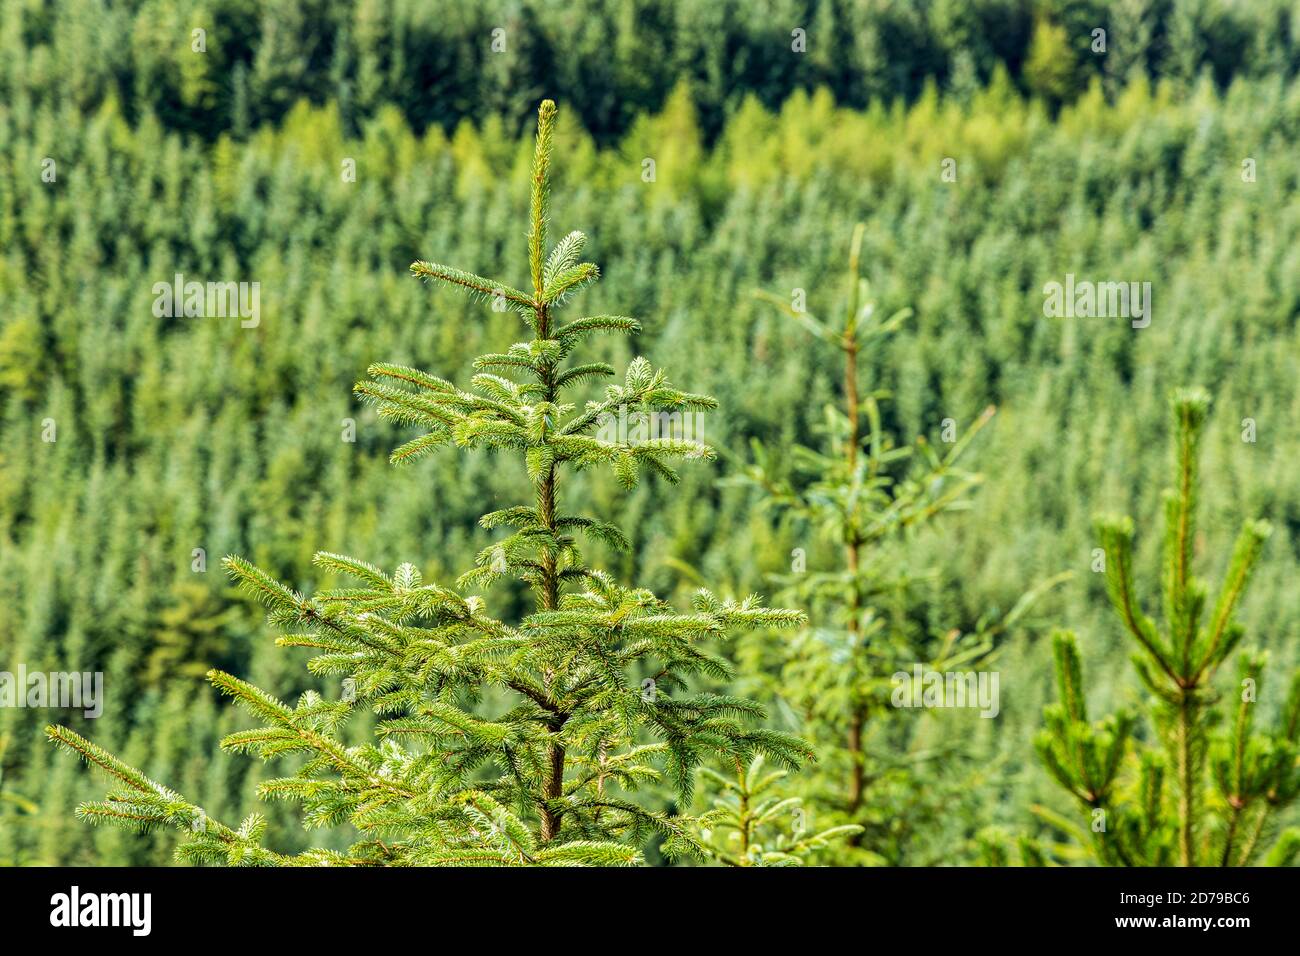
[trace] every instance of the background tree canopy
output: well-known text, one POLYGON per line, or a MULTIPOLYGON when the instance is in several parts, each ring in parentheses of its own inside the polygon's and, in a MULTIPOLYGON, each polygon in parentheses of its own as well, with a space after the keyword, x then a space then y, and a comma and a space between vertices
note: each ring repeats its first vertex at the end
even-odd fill
MULTIPOLYGON (((1202 439, 1199 562, 1218 581, 1235 528, 1257 516, 1274 524, 1240 617, 1253 643, 1269 650, 1272 689, 1297 665, 1300 412, 1300 161, 1295 4, 1184 0, 909 2, 525 2, 440 5, 410 0, 142 0, 120 3, 12 1, 0 11, 0 614, 0 669, 104 671, 104 716, 57 718, 223 817, 248 812, 257 783, 282 769, 216 754, 219 738, 250 723, 200 680, 208 666, 240 674, 288 699, 310 687, 338 696, 271 641, 258 610, 224 579, 218 558, 239 552, 296 589, 341 586, 310 564, 315 550, 364 555, 384 568, 415 561, 426 580, 451 580, 475 561, 478 514, 518 499, 524 470, 488 452, 432 458, 390 476, 387 452, 411 436, 356 404, 349 389, 370 363, 389 360, 465 380, 474 357, 519 340, 517 319, 408 278, 412 258, 447 260, 484 275, 524 276, 531 119, 543 95, 562 105, 553 202, 565 227, 582 228, 605 280, 575 297, 574 314, 632 314, 645 330, 635 342, 600 340, 596 355, 621 368, 638 353, 720 402, 703 427, 720 460, 629 492, 593 475, 573 479, 586 511, 624 528, 631 550, 596 554, 603 566, 684 606, 695 587, 777 596, 799 548, 813 573, 838 568, 842 549, 814 523, 764 507, 764 490, 738 481, 758 438, 777 477, 795 468, 794 446, 824 447, 829 407, 840 403, 841 361, 754 293, 759 288, 837 315, 850 300, 843 270, 855 224, 863 222, 860 264, 881 314, 914 313, 860 356, 863 387, 881 392, 881 429, 943 449, 948 419, 964 433, 991 403, 999 410, 962 459, 984 478, 966 510, 881 544, 879 564, 908 571, 873 600, 884 631, 930 661, 950 634, 993 634, 985 668, 1001 672, 1001 713, 902 711, 871 741, 890 800, 864 808, 865 843, 819 850, 821 862, 937 863, 1000 860, 1015 837, 1054 839, 1030 807, 1075 812, 1033 753, 1043 706, 1055 697, 1049 624, 1077 632, 1097 714, 1142 694, 1094 562, 1096 512, 1127 512, 1154 526, 1169 468, 1169 390, 1199 383, 1215 396, 1202 439), (1043 286, 1066 278, 1153 283, 1152 322, 1043 315, 1043 286), (180 273, 196 281, 259 281, 261 319, 155 317, 153 286, 180 273), (1028 590, 1063 571, 1074 572, 1008 627, 995 629, 1028 590)), ((100 785, 42 738, 48 711, 4 706, 0 719, 0 863, 170 863, 176 836, 85 829, 70 813, 100 785)), ((757 632, 730 647, 736 692, 764 698, 771 726, 816 740, 840 733, 805 702, 821 677, 785 664, 789 638, 757 632)), ((815 770, 779 782, 829 822, 847 769, 832 750, 815 770)), ((283 851, 348 845, 347 832, 310 831, 272 807, 268 841, 283 851)), ((1161 540, 1139 531, 1134 561, 1155 566, 1161 540)), ((523 593, 494 595, 501 614, 518 613, 523 593)), ((1282 701, 1263 696, 1261 722, 1275 723, 1282 701)), ((1158 580, 1138 579, 1141 598, 1158 604, 1158 580)))

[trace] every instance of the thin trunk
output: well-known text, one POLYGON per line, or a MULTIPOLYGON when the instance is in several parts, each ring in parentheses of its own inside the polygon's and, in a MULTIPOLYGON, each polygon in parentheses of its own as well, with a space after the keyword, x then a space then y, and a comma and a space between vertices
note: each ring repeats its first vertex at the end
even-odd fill
POLYGON ((864 713, 856 707, 851 717, 848 733, 848 746, 852 762, 850 773, 848 796, 848 809, 850 813, 856 812, 861 805, 864 794, 864 764, 862 750, 862 734, 864 722, 864 713))
MULTIPOLYGON (((851 322, 842 344, 845 355, 844 384, 848 433, 846 443, 846 455, 850 483, 854 480, 858 461, 860 437, 860 420, 857 378, 857 345, 856 334, 851 322)), ((850 762, 850 777, 848 787, 848 811, 854 814, 861 805, 864 795, 864 755, 862 749, 862 737, 865 715, 863 710, 855 701, 850 717, 847 740, 850 762)), ((846 562, 850 577, 848 617, 847 628, 851 647, 856 654, 860 633, 861 600, 858 583, 860 563, 860 547, 857 537, 857 529, 852 516, 848 516, 846 551, 846 562)))
POLYGON ((859 412, 859 399, 857 389, 857 361, 858 351, 856 338, 851 339, 846 336, 843 346, 846 358, 844 378, 845 399, 849 430, 846 454, 851 478, 857 462, 860 437, 859 412))
MULTIPOLYGON (((547 748, 546 774, 543 782, 540 838, 543 843, 549 842, 558 835, 563 815, 549 806, 563 795, 565 749, 560 743, 550 743, 547 748)), ((558 609, 559 595, 558 555, 549 548, 542 553, 542 587, 541 602, 542 610, 549 611, 558 609)), ((543 527, 552 533, 556 532, 556 469, 552 463, 538 489, 537 496, 538 511, 543 527)), ((556 390, 554 368, 547 368, 543 377, 544 401, 555 402, 556 390)), ((543 307, 538 310, 537 338, 544 339, 549 338, 549 311, 543 307)), ((549 670, 544 676, 544 688, 550 693, 554 676, 549 670)), ((557 735, 562 728, 565 714, 549 727, 557 735)))
POLYGON ((1177 767, 1180 787, 1179 802, 1179 827, 1180 861, 1182 866, 1195 866, 1195 849, 1194 816, 1195 811, 1192 742, 1192 721, 1190 697, 1185 689, 1179 708, 1177 739, 1177 767))
MULTIPOLYGON (((548 801, 557 800, 562 794, 565 754, 565 748, 559 744, 550 744, 547 751, 549 768, 543 791, 543 800, 548 801)), ((540 836, 543 843, 549 842, 558 835, 562 816, 548 807, 543 807, 540 836)))
POLYGON ((738 857, 738 866, 750 866, 749 850, 751 841, 749 811, 749 795, 745 778, 745 772, 739 760, 735 760, 735 765, 738 777, 739 786, 738 791, 738 826, 740 846, 738 857))
POLYGON ((1243 808, 1237 805, 1233 805, 1226 834, 1220 865, 1226 867, 1231 865, 1232 852, 1243 808))

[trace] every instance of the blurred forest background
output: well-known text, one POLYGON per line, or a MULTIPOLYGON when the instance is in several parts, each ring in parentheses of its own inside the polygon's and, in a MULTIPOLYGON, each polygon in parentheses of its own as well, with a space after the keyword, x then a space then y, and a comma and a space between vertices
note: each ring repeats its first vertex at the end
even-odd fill
MULTIPOLYGON (((820 862, 918 865, 1015 861, 1017 837, 1055 839, 1030 808, 1076 812, 1040 767, 1030 745, 1052 685, 1048 626, 1078 630, 1099 710, 1135 696, 1129 650, 1091 568, 1096 511, 1133 513, 1144 567, 1157 560, 1160 493, 1169 472, 1167 396, 1173 386, 1202 383, 1216 396, 1205 444, 1200 554, 1213 581, 1242 517, 1264 515, 1277 525, 1241 618, 1278 673, 1297 666, 1300 415, 1300 5, 1292 0, 770 0, 521 0, 454 3, 421 0, 3 0, 0 24, 0 669, 104 671, 104 716, 0 708, 0 864, 169 864, 176 836, 89 829, 71 811, 103 786, 44 740, 40 727, 57 718, 226 818, 254 810, 256 782, 282 770, 216 751, 220 736, 247 724, 200 676, 216 665, 290 698, 311 685, 303 652, 275 649, 258 610, 234 593, 217 560, 236 551, 304 590, 334 585, 308 563, 316 549, 353 554, 388 568, 410 560, 433 582, 455 578, 485 541, 474 522, 490 500, 514 501, 526 478, 481 455, 443 454, 395 472, 385 456, 406 434, 362 410, 349 391, 371 361, 398 361, 463 381, 473 357, 519 339, 517 319, 424 286, 406 272, 415 257, 446 261, 486 275, 523 276, 530 121, 543 95, 561 104, 554 229, 582 229, 605 278, 573 312, 636 315, 646 332, 631 343, 686 388, 718 396, 704 436, 725 452, 715 465, 686 468, 680 487, 649 481, 630 494, 603 480, 569 490, 630 535, 633 551, 604 558, 626 578, 682 602, 698 584, 777 599, 797 548, 813 570, 839 565, 838 544, 761 506, 762 492, 735 481, 758 437, 778 464, 794 444, 813 444, 841 385, 837 359, 753 292, 805 290, 811 311, 833 313, 847 301, 843 273, 854 223, 866 223, 861 262, 882 311, 915 310, 899 332, 862 355, 864 382, 889 393, 881 412, 900 443, 922 436, 939 447, 945 418, 966 429, 990 403, 999 409, 962 461, 985 476, 968 509, 882 546, 872 560, 909 578, 879 602, 883 632, 925 661, 953 630, 990 638, 1002 712, 900 710, 871 722, 864 838, 823 853, 820 862), (1153 283, 1153 321, 1043 317, 1043 285, 1066 277, 1153 283), (261 325, 245 330, 236 318, 155 318, 153 283, 187 279, 261 282, 261 325), (1009 627, 995 627, 1029 589, 1072 570, 1009 627), (806 53, 791 51, 793 29, 806 30, 806 53)), ((774 725, 833 741, 845 731, 816 709, 816 631, 802 639, 753 634, 731 647, 738 687, 761 697, 774 725)), ((833 747, 816 768, 782 782, 823 824, 842 821, 846 767, 833 747)), ((284 807, 268 806, 274 846, 346 845, 345 833, 305 833, 284 807)), ((616 366, 633 355, 621 340, 604 345, 616 366)))

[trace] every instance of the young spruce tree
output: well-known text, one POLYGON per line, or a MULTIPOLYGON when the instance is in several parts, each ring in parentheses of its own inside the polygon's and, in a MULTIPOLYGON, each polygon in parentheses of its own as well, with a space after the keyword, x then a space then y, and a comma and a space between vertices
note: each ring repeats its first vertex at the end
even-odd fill
POLYGON ((757 754, 747 766, 734 759, 734 773, 728 776, 709 767, 700 768, 700 773, 712 796, 712 807, 694 821, 706 856, 716 863, 737 867, 762 866, 801 866, 811 861, 814 853, 832 846, 837 840, 858 834, 863 829, 857 825, 838 825, 814 833, 802 798, 781 794, 780 785, 789 772, 782 769, 767 771, 763 754, 757 754))
POLYGON ((837 854, 838 862, 866 864, 899 863, 917 805, 938 793, 924 763, 940 754, 911 753, 897 723, 891 720, 891 675, 923 662, 930 669, 952 668, 978 660, 990 650, 992 634, 1011 623, 1011 618, 975 633, 932 639, 907 633, 878 606, 920 576, 901 567, 889 545, 947 512, 965 508, 980 476, 962 469, 957 461, 994 412, 990 407, 942 454, 921 437, 913 444, 898 444, 883 422, 881 406, 887 392, 862 386, 862 353, 897 332, 912 310, 885 315, 877 310, 859 266, 865 227, 859 223, 852 235, 839 315, 824 319, 792 306, 788 298, 764 292, 757 293, 808 331, 834 359, 841 381, 839 404, 826 407, 823 445, 794 448, 788 464, 770 455, 757 439, 751 444, 754 463, 745 469, 744 479, 764 490, 764 503, 826 541, 838 558, 821 569, 798 570, 780 581, 797 602, 809 608, 817 625, 782 643, 771 666, 778 676, 775 691, 787 696, 819 735, 813 742, 824 761, 808 781, 808 809, 852 834, 853 848, 837 854))
POLYGON ((481 356, 467 391, 429 373, 395 365, 375 364, 355 391, 389 421, 419 426, 423 433, 392 452, 393 463, 409 463, 447 444, 520 456, 532 484, 532 500, 482 516, 483 529, 506 528, 453 587, 424 582, 412 563, 387 572, 357 559, 319 552, 317 566, 354 577, 357 585, 304 597, 237 556, 224 562, 236 579, 270 608, 270 623, 289 632, 278 644, 312 649, 311 673, 343 678, 347 692, 336 702, 309 691, 293 706, 230 674, 212 670, 207 677, 265 724, 227 736, 223 748, 262 756, 306 755, 297 774, 261 784, 262 798, 298 800, 308 828, 352 823, 362 837, 344 853, 315 849, 290 857, 262 845, 263 821, 255 814, 235 828, 209 819, 202 809, 62 726, 47 729, 51 738, 117 779, 106 801, 81 805, 80 817, 140 827, 174 825, 186 833, 178 854, 186 860, 229 864, 482 865, 633 864, 643 841, 657 833, 667 854, 705 851, 688 820, 640 805, 628 794, 663 775, 686 798, 697 766, 707 759, 750 762, 759 752, 790 768, 811 754, 798 738, 754 725, 763 712, 750 700, 690 691, 690 674, 725 675, 725 663, 700 645, 734 630, 798 625, 800 612, 764 608, 754 596, 735 602, 701 589, 687 614, 584 563, 578 536, 626 547, 619 528, 562 507, 562 477, 566 471, 607 466, 627 489, 643 470, 673 482, 672 459, 712 457, 708 446, 685 439, 612 440, 597 428, 612 416, 690 412, 716 407, 712 398, 679 390, 643 358, 632 360, 622 381, 581 406, 570 398, 577 385, 616 373, 604 362, 568 364, 591 335, 639 331, 632 318, 604 315, 558 321, 560 303, 599 277, 596 265, 578 261, 585 237, 572 231, 547 251, 548 186, 555 104, 541 103, 531 175, 528 292, 436 263, 415 262, 414 275, 512 306, 533 334, 504 353, 481 356), (473 590, 504 579, 523 581, 535 599, 535 609, 514 624, 495 618, 473 590), (349 746, 341 731, 359 706, 379 714, 375 742, 349 746))
POLYGON ((1221 866, 1287 863, 1300 847, 1300 831, 1287 830, 1264 852, 1264 841, 1276 827, 1278 814, 1300 795, 1297 745, 1300 740, 1300 670, 1293 675, 1275 731, 1257 729, 1255 715, 1262 690, 1263 654, 1246 650, 1238 657, 1236 680, 1221 697, 1211 683, 1243 638, 1244 629, 1232 619, 1270 529, 1264 521, 1247 521, 1239 534, 1219 595, 1207 618, 1207 588, 1192 572, 1196 532, 1198 450, 1210 400, 1202 389, 1177 392, 1172 403, 1176 421, 1175 487, 1166 492, 1163 574, 1164 626, 1160 627, 1141 609, 1132 571, 1133 524, 1130 518, 1103 518, 1098 525, 1104 551, 1107 591, 1118 616, 1138 647, 1131 663, 1148 694, 1145 709, 1158 739, 1147 742, 1135 714, 1125 709, 1097 723, 1089 722, 1079 653, 1074 635, 1063 631, 1053 635, 1059 701, 1046 708, 1037 746, 1048 770, 1088 813, 1084 827, 1038 807, 1041 816, 1091 850, 1098 863, 1115 866, 1221 866))

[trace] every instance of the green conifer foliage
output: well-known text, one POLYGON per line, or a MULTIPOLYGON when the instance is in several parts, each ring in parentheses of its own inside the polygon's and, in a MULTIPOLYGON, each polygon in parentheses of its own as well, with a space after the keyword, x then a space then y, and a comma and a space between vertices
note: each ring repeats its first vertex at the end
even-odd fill
POLYGON ((10 739, 6 736, 0 736, 0 802, 9 803, 18 807, 22 812, 29 813, 35 812, 36 806, 33 802, 16 793, 12 792, 4 786, 3 760, 10 739))
POLYGON ((1198 487, 1198 450, 1209 406, 1209 395, 1199 388, 1176 392, 1172 403, 1176 421, 1175 486, 1166 492, 1163 573, 1164 624, 1160 626, 1140 608, 1132 569, 1133 523, 1129 518, 1101 518, 1097 524, 1105 552, 1107 588, 1112 605, 1138 648, 1131 661, 1148 695, 1143 707, 1158 739, 1144 738, 1138 714, 1124 709, 1098 722, 1089 722, 1079 650, 1072 632, 1054 634, 1054 652, 1059 700, 1046 708, 1037 748, 1050 773, 1086 808, 1091 838, 1067 819, 1041 809, 1043 817, 1090 849, 1101 864, 1125 866, 1285 864, 1300 847, 1300 832, 1286 831, 1265 851, 1279 812, 1300 796, 1297 746, 1300 741, 1300 670, 1293 675, 1274 730, 1256 728, 1255 711, 1262 699, 1265 655, 1247 649, 1237 658, 1236 683, 1215 690, 1213 679, 1244 638, 1244 629, 1232 619, 1271 527, 1264 521, 1248 520, 1240 532, 1215 604, 1208 606, 1208 589, 1193 573, 1198 487))
POLYGON ((826 442, 821 448, 794 447, 789 472, 756 439, 751 446, 755 461, 744 477, 765 491, 765 503, 820 534, 839 549, 843 559, 829 569, 798 571, 781 580, 814 614, 818 628, 796 640, 781 662, 781 686, 822 734, 815 743, 827 759, 814 788, 821 795, 815 806, 843 826, 850 826, 859 849, 850 856, 855 863, 900 862, 894 849, 881 846, 919 788, 917 767, 909 755, 876 759, 870 752, 871 723, 883 723, 890 713, 890 674, 922 662, 934 670, 974 662, 990 649, 992 632, 950 635, 935 648, 905 637, 872 605, 909 575, 881 547, 946 512, 969 507, 968 495, 981 477, 960 467, 958 460, 995 411, 990 407, 942 455, 922 437, 913 444, 898 444, 882 422, 883 389, 865 389, 860 381, 861 353, 896 332, 912 313, 909 308, 887 316, 878 312, 859 264, 865 226, 858 224, 853 233, 845 279, 845 303, 842 315, 825 321, 780 296, 760 291, 759 297, 778 307, 836 354, 841 376, 841 405, 826 407, 826 442))
POLYGON ((802 799, 781 795, 778 788, 788 772, 781 769, 767 771, 763 755, 759 754, 746 766, 736 758, 734 775, 728 776, 707 767, 701 769, 700 775, 716 794, 712 808, 696 820, 696 825, 707 854, 713 861, 729 866, 803 866, 815 851, 829 846, 837 839, 854 836, 863 830, 859 825, 840 825, 813 833, 802 799))
MULTIPOLYGON (((9 740, 7 736, 0 735, 0 806, 7 805, 16 808, 17 813, 24 815, 31 815, 36 813, 38 809, 36 804, 10 789, 5 785, 4 772, 4 759, 8 746, 9 740)), ((0 847, 0 865, 7 866, 21 865, 24 861, 19 857, 12 857, 0 847)))
POLYGON ((364 837, 344 853, 315 849, 290 857, 262 846, 263 820, 253 814, 237 829, 209 819, 202 809, 64 727, 49 727, 49 737, 106 772, 120 784, 106 800, 80 806, 82 818, 145 827, 172 825, 187 832, 178 854, 187 860, 233 864, 504 865, 632 864, 640 861, 639 843, 658 833, 666 854, 706 853, 688 820, 635 803, 630 794, 643 784, 665 778, 686 799, 697 767, 708 758, 748 762, 760 753, 790 768, 811 754, 800 739, 755 725, 763 711, 748 699, 690 691, 690 675, 726 676, 728 668, 701 643, 739 629, 793 626, 803 621, 801 612, 766 608, 753 596, 737 601, 699 590, 690 612, 680 612, 643 589, 625 587, 583 561, 580 536, 618 546, 627 543, 618 527, 564 509, 562 476, 571 470, 606 467, 629 489, 643 471, 675 481, 671 460, 711 458, 706 444, 668 436, 633 442, 600 429, 610 416, 668 414, 714 408, 712 398, 681 391, 642 357, 631 362, 621 380, 581 407, 571 395, 585 380, 615 377, 608 364, 568 362, 593 334, 637 332, 636 320, 607 314, 558 322, 560 302, 598 278, 598 267, 578 260, 585 237, 572 231, 547 251, 548 183, 556 105, 546 100, 540 108, 531 180, 528 292, 436 263, 414 262, 414 275, 461 289, 518 313, 533 335, 504 353, 481 356, 468 390, 416 369, 377 363, 355 391, 387 420, 419 426, 423 432, 391 453, 393 464, 409 463, 446 444, 521 457, 532 485, 532 500, 482 516, 483 529, 508 528, 452 587, 425 581, 412 563, 387 572, 356 558, 318 552, 317 566, 355 579, 354 586, 303 596, 238 556, 224 562, 239 583, 268 606, 282 646, 312 648, 311 673, 345 679, 342 700, 308 692, 293 706, 230 674, 211 670, 208 679, 264 723, 224 738, 223 748, 261 756, 306 755, 298 774, 262 783, 261 797, 298 801, 308 828, 352 823, 364 837), (522 581, 531 591, 536 608, 514 624, 492 617, 484 598, 470 591, 504 580, 522 581), (342 735, 347 721, 362 706, 379 714, 375 741, 350 747, 342 735))
POLYGON ((182 580, 173 585, 169 597, 172 603, 157 612, 150 623, 155 645, 148 658, 144 679, 147 687, 162 687, 170 676, 201 680, 214 661, 219 660, 227 653, 227 633, 230 622, 240 614, 237 608, 225 607, 211 590, 195 582, 182 580))

